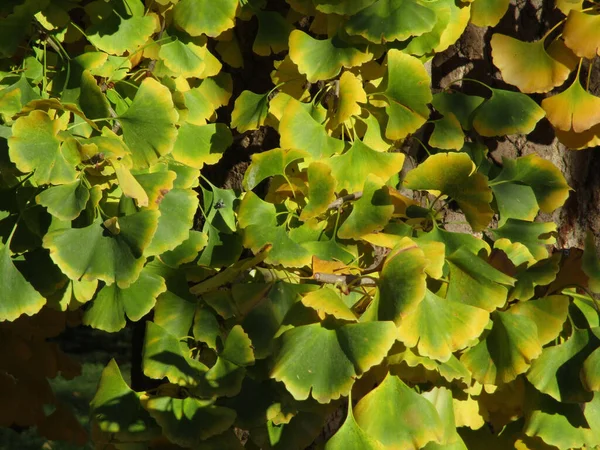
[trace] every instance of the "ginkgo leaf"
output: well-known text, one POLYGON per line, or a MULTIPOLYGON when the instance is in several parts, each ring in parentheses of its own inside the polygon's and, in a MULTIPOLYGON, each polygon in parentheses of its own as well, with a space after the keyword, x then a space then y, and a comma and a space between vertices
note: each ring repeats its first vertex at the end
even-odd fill
MULTIPOLYGON (((436 18, 435 23, 432 29, 426 32, 412 38, 405 49, 406 52, 413 55, 420 56, 430 53, 439 45, 443 33, 449 25, 452 15, 451 7, 457 8, 454 0, 439 0, 435 2, 426 3, 427 7, 435 13, 436 18)), ((415 2, 415 4, 421 6, 422 4, 415 2)))
MULTIPOLYGON (((375 0, 312 0, 317 10, 329 14, 340 14, 351 15, 365 8, 375 2, 375 0)), ((311 13, 307 11, 301 11, 307 14, 311 13)))
POLYGON ((418 36, 432 30, 436 22, 436 13, 422 3, 416 0, 377 0, 376 2, 353 15, 345 26, 345 30, 351 35, 359 35, 372 42, 376 43, 405 40, 413 36, 418 36))
POLYGON ((515 134, 527 134, 534 130, 536 125, 545 115, 545 111, 539 106, 527 95, 517 92, 489 88, 492 92, 491 98, 487 100, 475 110, 474 115, 473 124, 474 128, 480 135, 488 137, 515 134), (497 113, 502 110, 502 114, 497 113))
POLYGON ((514 159, 503 158, 503 168, 499 175, 491 181, 490 185, 499 185, 500 183, 515 182, 530 186, 532 188, 540 208, 544 212, 550 213, 556 209, 563 205, 569 195, 570 188, 560 170, 553 164, 549 161, 535 154, 532 154, 514 159))
POLYGON ((573 334, 562 344, 545 349, 542 355, 532 363, 531 367, 526 376, 536 389, 548 395, 561 402, 570 403, 584 403, 591 400, 593 394, 586 390, 579 375, 584 361, 600 346, 600 340, 589 330, 574 330, 573 334))
POLYGON ((80 161, 76 145, 71 140, 63 141, 58 135, 65 125, 59 120, 52 120, 46 112, 35 110, 25 116, 19 117, 12 126, 12 135, 8 140, 10 160, 15 163, 18 169, 23 172, 33 172, 32 181, 38 184, 65 184, 75 181, 77 174, 75 167, 80 161))
POLYGON ((9 121, 11 117, 21 111, 23 106, 33 100, 40 98, 39 91, 36 91, 30 84, 25 75, 22 75, 17 82, 7 87, 4 87, 0 92, 0 114, 5 115, 5 121, 9 121))
POLYGON ((577 77, 568 89, 556 95, 544 99, 541 104, 546 112, 548 119, 554 127, 564 131, 572 130, 577 133, 585 131, 600 123, 600 98, 595 96, 584 89, 577 77))
POLYGON ((568 16, 570 11, 573 10, 581 11, 583 8, 583 0, 556 0, 555 8, 560 10, 565 16, 568 16))
POLYGON ((175 126, 177 115, 170 92, 168 88, 152 78, 146 78, 142 83, 127 111, 118 118, 123 128, 123 138, 130 150, 135 168, 143 168, 152 165, 162 156, 171 152, 176 139, 177 133, 175 126))
POLYGON ((372 174, 368 174, 362 192, 362 197, 353 203, 353 208, 350 214, 340 227, 338 231, 338 236, 342 239, 357 239, 364 235, 383 229, 392 217, 394 208, 386 186, 383 186, 383 180, 372 174))
POLYGON ((252 190, 262 181, 270 176, 279 175, 285 176, 287 167, 293 162, 304 158, 308 155, 304 151, 292 149, 288 150, 278 148, 253 155, 252 162, 244 174, 243 185, 246 190, 252 190))
POLYGON ((185 123, 179 128, 172 154, 174 159, 187 165, 201 170, 205 164, 210 165, 215 164, 220 160, 224 153, 231 145, 233 141, 230 129, 225 124, 217 123, 198 126, 190 123, 185 123))
POLYGON ((371 437, 360 428, 357 423, 352 412, 352 402, 349 400, 347 416, 343 424, 331 439, 328 440, 325 446, 325 450, 382 450, 385 448, 378 441, 371 437))
POLYGON ((124 196, 134 199, 138 207, 144 207, 149 205, 149 199, 147 193, 132 174, 127 166, 121 161, 117 159, 110 160, 110 162, 115 171, 119 184, 124 196))
POLYGON ((167 290, 164 280, 159 276, 143 270, 138 279, 128 287, 124 289, 119 288, 116 284, 106 285, 99 291, 92 303, 90 308, 86 310, 83 319, 83 324, 108 332, 115 332, 124 328, 126 324, 125 316, 134 321, 138 321, 154 307, 157 296, 167 290))
POLYGON ((463 129, 468 130, 472 129, 472 123, 475 110, 486 100, 482 97, 471 95, 467 95, 460 92, 441 92, 434 94, 432 102, 433 106, 441 113, 444 115, 454 114, 459 121, 463 129))
POLYGON ((539 285, 543 286, 548 285, 554 281, 559 270, 560 257, 560 253, 556 253, 550 258, 539 262, 527 268, 523 271, 515 275, 517 281, 509 296, 509 300, 518 299, 524 301, 528 300, 534 296, 534 288, 539 285))
POLYGON ((469 3, 458 4, 449 0, 444 3, 450 8, 450 18, 440 37, 439 42, 433 50, 434 52, 439 53, 446 50, 456 42, 462 35, 468 25, 471 15, 471 7, 469 3))
POLYGON ((145 44, 154 31, 155 25, 155 19, 150 15, 146 15, 144 5, 138 2, 130 0, 118 0, 109 4, 99 1, 88 4, 85 8, 93 24, 86 30, 86 38, 98 49, 116 55, 121 55, 126 52, 132 53, 139 47, 145 44))
POLYGON ((351 117, 360 115, 362 109, 359 103, 367 104, 367 95, 359 78, 349 71, 345 71, 339 79, 339 96, 335 103, 335 112, 329 125, 332 130, 351 117))
POLYGON ((238 213, 239 226, 244 229, 243 238, 244 246, 255 252, 257 252, 267 244, 274 244, 265 261, 269 264, 280 264, 292 267, 300 267, 310 264, 311 254, 301 246, 289 237, 285 224, 278 226, 275 205, 265 202, 251 191, 246 193, 240 205, 238 213))
POLYGON ((170 267, 175 268, 181 265, 192 261, 198 257, 198 253, 207 245, 208 239, 207 234, 194 230, 190 230, 188 238, 175 248, 160 255, 160 260, 170 267))
POLYGON ((434 122, 434 129, 429 139, 429 144, 433 147, 448 150, 459 150, 464 147, 465 137, 460 123, 455 115, 451 113, 446 113, 443 118, 439 119, 434 122))
POLYGON ((139 184, 145 191, 148 197, 148 204, 146 207, 149 209, 158 209, 164 197, 174 186, 175 178, 180 179, 177 173, 171 170, 167 170, 167 171, 148 173, 135 174, 134 177, 139 184))
POLYGON ((189 237, 189 230, 198 206, 197 194, 193 190, 175 189, 171 189, 164 197, 161 201, 158 210, 160 213, 158 220, 158 225, 150 243, 146 248, 144 254, 147 256, 159 255, 167 251, 174 249, 189 237))
POLYGON ((582 366, 580 375, 583 386, 589 391, 597 392, 600 391, 600 378, 598 375, 600 372, 600 348, 596 348, 589 356, 584 362, 583 366, 582 366))
POLYGON ((575 10, 571 10, 568 15, 562 34, 566 44, 577 56, 591 59, 600 54, 600 38, 597 33, 598 27, 600 27, 600 16, 596 14, 590 14, 590 12, 584 12, 575 10))
POLYGON ((9 241, 5 244, 0 243, 0 280, 2 287, 0 291, 0 321, 13 321, 23 314, 31 316, 39 312, 46 303, 46 299, 37 291, 33 287, 24 277, 15 266, 11 257, 9 246, 9 241))
POLYGON ((457 422, 455 418, 453 397, 453 393, 450 389, 443 387, 435 387, 431 390, 426 392, 422 392, 421 396, 427 399, 434 405, 441 420, 444 431, 444 435, 440 443, 432 442, 429 443, 422 449, 427 450, 467 450, 467 448, 457 431, 457 422))
POLYGON ((172 41, 161 44, 158 56, 169 70, 176 76, 191 77, 196 76, 205 69, 206 41, 203 45, 199 45, 190 39, 186 43, 174 35, 172 41))
POLYGON ((553 244, 557 241, 551 234, 556 231, 556 224, 552 223, 531 222, 514 219, 508 219, 504 225, 491 231, 495 238, 504 238, 514 242, 519 242, 526 246, 535 260, 537 261, 548 258, 548 253, 547 246, 553 244))
POLYGON ((492 27, 496 25, 505 14, 509 6, 510 0, 472 0, 471 11, 471 23, 479 27, 492 27))
POLYGON ((280 53, 288 48, 288 38, 293 27, 286 21, 282 15, 277 12, 271 11, 259 11, 255 14, 258 20, 258 31, 252 49, 255 54, 263 56, 267 56, 273 53, 280 53))
POLYGON ((205 34, 210 37, 216 37, 234 26, 235 15, 238 4, 237 0, 224 0, 216 4, 209 0, 181 0, 175 6, 173 13, 173 19, 175 24, 192 36, 198 36, 205 34))
POLYGON ((516 86, 524 93, 547 92, 558 86, 562 85, 576 66, 578 61, 560 39, 555 40, 547 50, 544 39, 533 42, 524 42, 506 35, 495 33, 491 40, 493 63, 500 69, 503 79, 508 83, 516 86))
POLYGON ((567 318, 569 303, 569 298, 562 295, 552 295, 538 299, 514 304, 508 311, 513 314, 519 314, 527 316, 536 323, 539 341, 543 346, 555 339, 558 334, 562 331, 564 322, 567 318))
POLYGON ((357 320, 355 315, 344 302, 337 291, 326 286, 320 289, 310 292, 302 298, 302 303, 306 306, 315 310, 321 315, 327 314, 339 319, 349 320, 353 322, 357 320))
POLYGON ((385 133, 386 137, 393 140, 400 139, 415 131, 426 122, 430 114, 427 104, 433 100, 430 88, 431 79, 421 61, 398 50, 392 49, 387 53, 387 72, 381 85, 382 93, 386 96, 388 103, 386 110, 389 118, 385 133))
POLYGON ((334 37, 330 39, 318 40, 300 30, 293 30, 290 35, 289 42, 289 54, 292 61, 298 66, 298 70, 307 76, 308 81, 315 83, 320 80, 326 80, 334 77, 338 75, 342 67, 350 68, 360 65, 368 61, 373 55, 361 50, 343 41, 338 37, 334 37))
POLYGON ((411 348, 416 346, 420 355, 432 358, 443 362, 448 360, 455 351, 461 350, 466 347, 483 332, 489 320, 489 312, 463 303, 441 298, 427 289, 424 299, 419 304, 416 310, 405 317, 398 329, 399 340, 404 343, 407 347, 411 348))
POLYGON ((320 403, 327 403, 349 393, 355 379, 382 360, 395 340, 396 329, 393 323, 381 321, 343 325, 334 329, 327 329, 319 323, 296 327, 283 333, 279 339, 281 347, 275 357, 271 377, 284 383, 287 390, 298 400, 305 400, 310 395, 320 403))
POLYGON ((58 218, 67 221, 74 220, 84 209, 90 197, 90 192, 79 179, 74 182, 51 187, 36 196, 36 202, 47 208, 49 213, 58 218))
POLYGON ((275 85, 279 85, 279 90, 299 100, 303 100, 309 96, 307 88, 307 80, 305 75, 300 73, 297 65, 293 62, 288 53, 282 61, 274 61, 274 69, 270 75, 271 79, 275 85))
POLYGON ((354 412, 357 424, 368 435, 380 442, 384 448, 392 450, 417 450, 424 447, 429 441, 440 442, 444 435, 444 428, 436 409, 430 402, 410 388, 397 376, 388 374, 378 386, 362 398, 355 407, 354 412))
POLYGON ((318 216, 327 211, 329 204, 335 200, 336 181, 331 174, 331 168, 323 162, 313 162, 308 166, 307 173, 309 186, 308 191, 308 202, 301 212, 300 219, 304 221, 318 216))
POLYGON ((268 110, 268 94, 258 94, 245 90, 239 95, 235 101, 234 107, 231 118, 231 126, 238 129, 239 134, 249 130, 257 129, 263 125, 267 116, 268 110))
POLYGON ((144 250, 152 238, 157 228, 158 222, 158 211, 142 211, 131 215, 118 218, 119 233, 114 235, 103 227, 101 217, 90 225, 82 228, 59 229, 44 235, 43 246, 48 249, 53 260, 70 279, 92 281, 98 279, 110 284, 116 282, 120 288, 126 288, 137 279, 146 259, 142 255, 144 250))
POLYGON ((494 268, 484 260, 469 251, 465 247, 461 247, 447 257, 450 273, 450 281, 447 294, 447 299, 463 303, 484 309, 491 312, 505 304, 507 297, 507 286, 514 286, 515 280, 494 268))
POLYGON ((433 190, 447 195, 456 201, 474 230, 479 231, 487 226, 493 215, 493 211, 490 206, 493 196, 486 177, 475 170, 475 165, 467 153, 439 153, 430 157, 424 162, 407 174, 404 181, 406 187, 417 190, 433 190))
POLYGON ((379 297, 375 304, 371 304, 371 308, 376 308, 376 315, 379 320, 391 320, 397 325, 401 325, 403 319, 416 310, 419 304, 424 298, 426 291, 426 278, 425 269, 427 262, 423 250, 413 241, 409 238, 403 238, 387 257, 383 266, 378 284, 379 288, 379 297))
POLYGON ((443 243, 445 246, 446 254, 448 255, 452 254, 461 248, 475 255, 479 254, 481 250, 484 250, 486 254, 490 254, 491 250, 490 246, 485 241, 476 238, 471 234, 446 231, 436 226, 432 231, 425 233, 419 235, 419 240, 426 241, 435 241, 443 243))
POLYGON ((213 77, 204 79, 199 87, 193 88, 183 92, 185 103, 187 110, 186 122, 196 125, 202 125, 206 124, 206 120, 210 118, 218 107, 225 105, 229 102, 232 94, 232 79, 230 75, 224 72, 222 72, 213 77))
POLYGON ((285 108, 279 124, 280 144, 282 148, 292 148, 302 150, 308 153, 316 160, 330 156, 336 153, 340 153, 344 148, 344 143, 341 139, 336 139, 328 135, 324 127, 312 117, 308 111, 304 108, 302 103, 294 101, 290 101, 285 108))
POLYGON ((535 194, 532 188, 529 186, 516 183, 503 183, 501 184, 491 184, 491 188, 493 192, 495 201, 500 215, 498 225, 503 226, 509 218, 529 221, 533 221, 539 212, 539 208, 535 194))
POLYGON ((395 174, 399 173, 402 168, 405 158, 404 154, 400 153, 389 153, 379 152, 369 147, 357 138, 350 149, 343 154, 326 160, 326 162, 331 168, 333 176, 337 183, 337 191, 339 192, 345 189, 349 193, 360 191, 362 188, 366 174, 372 174, 384 181, 386 181, 395 174))
POLYGON ((493 325, 491 330, 484 340, 468 350, 461 356, 461 362, 466 365, 477 381, 483 384, 491 384, 508 383, 529 369, 531 362, 540 356, 542 352, 542 347, 538 337, 536 323, 525 315, 513 314, 506 312, 497 311, 492 314, 493 325))

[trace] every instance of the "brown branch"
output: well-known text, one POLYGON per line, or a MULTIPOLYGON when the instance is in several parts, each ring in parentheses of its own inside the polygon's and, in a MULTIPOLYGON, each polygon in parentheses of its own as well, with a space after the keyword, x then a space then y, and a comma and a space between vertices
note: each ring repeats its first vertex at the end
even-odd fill
POLYGON ((353 193, 338 198, 329 204, 327 208, 328 210, 341 208, 340 207, 346 202, 360 199, 363 195, 363 191, 361 191, 353 193))
POLYGON ((314 279, 322 283, 331 284, 339 284, 345 286, 352 284, 354 285, 367 286, 376 286, 376 279, 368 277, 360 277, 362 276, 347 274, 349 275, 341 275, 317 272, 313 276, 314 279))

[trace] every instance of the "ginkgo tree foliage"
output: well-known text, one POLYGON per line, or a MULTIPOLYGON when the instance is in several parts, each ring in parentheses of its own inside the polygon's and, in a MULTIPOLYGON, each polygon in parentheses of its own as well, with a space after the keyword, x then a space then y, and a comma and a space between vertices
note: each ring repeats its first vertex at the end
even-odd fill
POLYGON ((575 149, 598 144, 600 100, 590 93, 581 68, 591 65, 600 48, 598 11, 594 3, 557 1, 566 18, 538 42, 524 42, 497 33, 491 37, 492 56, 505 81, 521 91, 487 87, 486 96, 468 95, 455 88, 433 93, 426 62, 455 43, 468 25, 494 26, 507 10, 509 0, 289 0, 280 3, 261 0, 13 0, 0 4, 0 425, 36 428, 41 435, 82 445, 90 438, 103 449, 304 449, 313 443, 333 415, 345 414, 342 425, 321 446, 328 450, 343 449, 587 449, 600 448, 600 314, 594 295, 600 292, 600 264, 591 235, 583 250, 555 251, 556 224, 538 219, 562 206, 571 190, 558 168, 535 154, 493 163, 482 138, 530 133, 541 120, 549 120, 560 139, 575 149), (144 375, 157 381, 157 388, 139 393, 127 385, 115 360, 106 365, 91 405, 91 437, 52 393, 48 378, 78 376, 79 368, 51 339, 68 327, 83 325, 114 333, 148 315, 142 361, 144 375), (201 170, 217 163, 239 138, 268 126, 278 134, 279 146, 253 154, 238 191, 213 184, 201 170), (244 47, 271 60, 270 87, 255 93, 231 75, 244 64, 244 47), (424 128, 423 155, 402 173, 408 155, 401 150, 424 128), (453 232, 444 214, 451 209, 465 220, 472 232, 453 232), (552 91, 570 85, 539 104, 526 94, 552 91), (251 46, 242 45, 241 29, 252 30, 251 46))

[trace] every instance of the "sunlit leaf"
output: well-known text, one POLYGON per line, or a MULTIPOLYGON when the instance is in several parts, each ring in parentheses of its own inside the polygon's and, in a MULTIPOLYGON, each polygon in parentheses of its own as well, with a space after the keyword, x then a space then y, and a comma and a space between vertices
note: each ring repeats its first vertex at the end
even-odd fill
POLYGON ((519 242, 526 246, 535 260, 537 261, 548 258, 548 253, 547 246, 554 244, 557 240, 550 234, 556 231, 556 225, 553 223, 531 222, 513 219, 508 219, 505 224, 496 229, 492 230, 492 233, 497 239, 502 238, 508 239, 512 242, 519 242))
POLYGON ((598 15, 575 10, 571 10, 568 15, 563 31, 563 36, 565 43, 577 56, 591 59, 600 54, 600 38, 596 32, 600 26, 600 16, 598 15))
POLYGON ((230 129, 225 125, 220 123, 203 125, 199 126, 194 124, 186 123, 179 128, 177 137, 172 154, 175 159, 191 167, 201 169, 205 164, 209 165, 216 164, 221 158, 224 152, 230 147, 233 142, 230 129))
POLYGON ((492 193, 487 182, 487 178, 475 170, 475 165, 468 155, 464 153, 439 153, 430 157, 423 163, 408 173, 404 181, 406 187, 417 190, 432 190, 443 193, 456 200, 474 230, 479 231, 487 226, 493 215, 490 203, 492 199, 492 193))
POLYGON ((252 190, 262 181, 270 176, 279 175, 285 176, 286 169, 291 162, 297 161, 306 157, 306 153, 300 150, 291 149, 290 150, 278 149, 269 150, 252 156, 252 162, 246 171, 244 175, 243 185, 246 190, 252 190))
POLYGON ((177 119, 177 114, 174 107, 172 98, 168 88, 152 78, 146 78, 142 83, 127 111, 118 118, 123 128, 123 138, 130 150, 135 169, 147 167, 155 163, 159 157, 171 152, 176 139, 177 133, 175 126, 177 119))
POLYGON ((346 71, 341 75, 339 82, 339 96, 335 103, 335 111, 331 122, 328 126, 334 129, 351 117, 360 115, 362 109, 359 103, 367 104, 367 97, 360 79, 350 72, 346 71))
POLYGON ((49 188, 36 196, 36 202, 47 208, 49 213, 62 220, 70 221, 76 218, 85 207, 90 196, 90 192, 79 179, 73 182, 58 186, 54 186, 49 188))
POLYGON ((448 113, 443 118, 439 119, 434 122, 434 129, 429 139, 429 144, 433 147, 448 150, 460 150, 464 145, 465 137, 460 123, 454 114, 448 113))
POLYGON ((491 384, 508 383, 529 369, 532 361, 539 357, 542 352, 541 344, 538 338, 537 328, 535 322, 524 315, 497 311, 492 314, 493 326, 486 338, 463 354, 461 360, 472 373, 474 378, 482 384, 491 384))
POLYGON ((193 41, 189 40, 185 42, 175 36, 172 41, 161 44, 159 54, 158 55, 167 68, 177 76, 190 77, 199 75, 205 69, 206 43, 199 45, 193 41))
MULTIPOLYGON (((436 18, 435 23, 432 29, 426 32, 412 38, 405 49, 407 53, 418 56, 422 56, 432 52, 440 43, 441 36, 450 23, 452 14, 451 7, 457 8, 456 3, 452 0, 439 0, 435 2, 426 3, 428 9, 434 11, 436 18)), ((415 2, 415 5, 421 6, 422 4, 415 2)))
POLYGON ((370 368, 380 362, 386 354, 395 339, 396 329, 393 323, 384 321, 343 325, 335 329, 324 328, 320 323, 296 327, 283 333, 280 339, 281 345, 274 362, 271 377, 284 383, 288 391, 298 400, 305 400, 310 395, 320 403, 326 403, 349 393, 354 381, 370 368))
POLYGON ((387 449, 400 450, 416 450, 421 448, 431 441, 440 442, 444 435, 444 427, 434 406, 427 400, 408 387, 401 379, 393 375, 388 374, 381 384, 374 389, 359 401, 354 410, 356 421, 364 432, 378 441, 387 449))
POLYGON ((174 249, 166 252, 160 255, 160 258, 162 262, 171 267, 175 268, 181 265, 196 259, 199 253, 207 244, 207 235, 201 232, 194 230, 190 230, 189 238, 184 241, 174 249))
POLYGON ((596 392, 600 391, 600 348, 596 348, 589 356, 585 361, 581 369, 580 377, 583 385, 587 390, 596 392))
POLYGON ((297 65, 293 62, 288 53, 282 61, 274 61, 274 69, 270 74, 272 82, 276 85, 280 85, 279 90, 299 100, 303 100, 308 96, 307 87, 307 81, 306 76, 300 73, 297 65))
POLYGON ((487 255, 491 252, 491 249, 485 241, 478 239, 472 235, 467 233, 448 232, 440 228, 435 228, 431 231, 420 235, 418 239, 425 241, 435 241, 443 243, 445 246, 446 254, 449 255, 455 252, 460 248, 464 248, 464 250, 476 255, 483 249, 487 255))
POLYGON ((300 30, 295 30, 290 33, 289 44, 290 50, 289 54, 291 59, 298 67, 299 71, 307 76, 308 81, 314 83, 320 80, 326 80, 334 77, 338 75, 342 67, 348 68, 357 66, 369 60, 372 56, 370 53, 362 51, 336 37, 331 39, 319 40, 313 38, 309 35, 300 30))
POLYGON ((436 15, 434 11, 417 0, 377 0, 376 2, 352 16, 346 25, 345 30, 352 35, 359 35, 375 43, 405 40, 412 36, 418 36, 432 30, 436 22, 436 15))
POLYGON ((510 0, 474 0, 471 7, 471 23, 480 27, 492 27, 498 24, 501 18, 504 16, 508 9, 510 0))
POLYGON ((488 137, 515 134, 527 134, 534 130, 536 125, 545 115, 544 110, 536 104, 534 100, 522 93, 490 88, 493 95, 474 111, 473 125, 475 129, 480 135, 488 137))
POLYGON ((552 295, 543 298, 517 303, 510 308, 509 312, 513 314, 519 314, 527 316, 536 323, 539 341, 543 346, 555 339, 558 334, 562 331, 564 322, 567 318, 569 303, 568 297, 560 295, 552 295))
POLYGON ((534 288, 539 285, 543 286, 548 285, 554 281, 559 270, 560 257, 560 253, 556 253, 551 258, 539 262, 514 276, 517 280, 514 289, 510 291, 509 300, 518 299, 523 301, 528 300, 534 296, 534 288))
POLYGON ((327 314, 337 318, 352 321, 356 321, 356 316, 348 307, 344 302, 340 296, 335 290, 326 286, 320 289, 310 292, 302 298, 302 302, 304 305, 313 309, 322 315, 323 314, 327 314))
POLYGON ((166 171, 136 174, 134 177, 144 190, 148 197, 148 209, 157 209, 162 201, 165 195, 173 188, 175 179, 180 179, 178 174, 171 170, 166 171))
POLYGON ((149 205, 149 199, 145 190, 131 173, 128 166, 116 158, 110 161, 110 162, 115 171, 119 184, 124 196, 134 199, 137 206, 140 207, 145 207, 149 205))
MULTIPOLYGON (((375 2, 375 0, 313 0, 317 10, 329 14, 344 14, 351 15, 365 8, 375 2)), ((305 13, 309 14, 306 10, 305 13)))
POLYGON ((441 420, 444 431, 444 435, 439 443, 432 441, 425 446, 423 450, 467 450, 467 448, 457 432, 457 428, 454 411, 453 399, 453 395, 452 391, 444 387, 436 387, 429 391, 421 393, 421 396, 427 399, 434 405, 441 420))
POLYGON ((331 168, 323 162, 313 162, 308 166, 307 173, 309 186, 308 195, 308 203, 303 209, 299 219, 304 221, 318 216, 327 211, 329 204, 335 200, 336 181, 331 174, 331 168))
POLYGON ((548 49, 545 48, 544 39, 533 42, 524 42, 506 35, 495 33, 491 39, 493 62, 500 69, 503 79, 508 83, 516 86, 524 93, 546 92, 563 84, 577 64, 577 60, 565 46, 560 39, 554 41, 548 49))
POLYGON ((378 441, 371 437, 360 428, 357 423, 352 412, 352 405, 349 401, 348 413, 344 423, 331 439, 325 444, 325 450, 383 450, 383 446, 378 441))
POLYGON ((433 106, 443 115, 454 114, 459 121, 462 127, 466 130, 470 130, 472 127, 472 123, 475 110, 486 100, 482 97, 464 94, 460 92, 442 92, 434 94, 432 102, 433 106))
POLYGON ((509 218, 529 221, 533 221, 536 217, 539 211, 539 207, 533 189, 529 186, 516 183, 503 183, 501 184, 492 184, 491 188, 493 192, 495 201, 498 208, 500 217, 498 223, 499 226, 504 225, 509 218))
POLYGON ((268 108, 268 94, 258 94, 245 90, 236 98, 231 120, 231 127, 237 128, 238 132, 242 133, 246 131, 256 129, 263 125, 267 116, 268 108))
POLYGON ((419 303, 417 309, 404 318, 398 330, 399 339, 408 347, 417 347, 419 354, 441 361, 447 361, 453 353, 466 347, 482 333, 489 320, 489 313, 482 309, 459 302, 441 298, 427 289, 423 301, 419 303))
POLYGON ((559 94, 547 98, 542 101, 542 106, 546 112, 548 119, 554 127, 564 131, 572 130, 577 133, 585 131, 600 123, 600 98, 593 95, 585 90, 578 79, 575 79, 570 87, 559 94))
POLYGON ((210 37, 216 37, 224 31, 234 26, 235 13, 238 6, 237 0, 224 0, 216 4, 210 0, 180 0, 174 8, 173 19, 176 24, 192 36, 198 36, 205 34, 210 37))

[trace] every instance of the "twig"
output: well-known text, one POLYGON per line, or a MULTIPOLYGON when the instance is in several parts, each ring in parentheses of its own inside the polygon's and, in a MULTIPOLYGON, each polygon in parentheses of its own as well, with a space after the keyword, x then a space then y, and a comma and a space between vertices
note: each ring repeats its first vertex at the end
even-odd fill
POLYGON ((360 199, 363 195, 363 191, 361 191, 353 193, 338 198, 329 204, 327 208, 328 210, 337 209, 339 208, 346 202, 360 199))
POLYGON ((377 281, 373 278, 367 277, 362 277, 358 275, 354 275, 350 274, 346 275, 341 275, 317 272, 313 276, 314 279, 322 283, 333 284, 338 284, 344 286, 350 285, 371 286, 375 286, 377 281))

